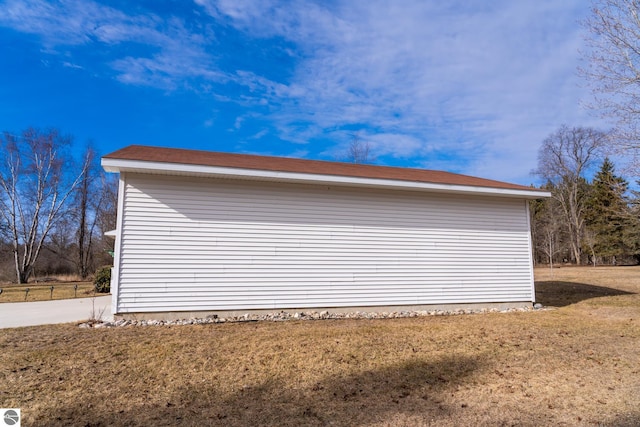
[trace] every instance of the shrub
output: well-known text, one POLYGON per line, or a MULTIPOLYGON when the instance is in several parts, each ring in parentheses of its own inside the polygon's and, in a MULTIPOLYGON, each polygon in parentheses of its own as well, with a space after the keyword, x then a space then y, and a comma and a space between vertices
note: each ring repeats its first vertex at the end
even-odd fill
POLYGON ((95 275, 94 282, 95 291, 98 293, 109 293, 110 291, 111 270, 111 266, 106 266, 99 268, 95 275))

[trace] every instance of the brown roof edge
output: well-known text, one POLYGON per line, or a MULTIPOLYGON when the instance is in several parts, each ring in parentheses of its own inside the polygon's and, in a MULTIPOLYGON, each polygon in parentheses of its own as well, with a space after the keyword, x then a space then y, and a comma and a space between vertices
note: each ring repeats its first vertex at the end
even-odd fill
POLYGON ((441 171, 337 162, 280 157, 229 153, 135 145, 131 145, 104 156, 107 159, 140 161, 233 168, 313 174, 378 179, 384 179, 417 182, 451 185, 455 185, 527 191, 544 191, 538 189, 521 185, 441 171))

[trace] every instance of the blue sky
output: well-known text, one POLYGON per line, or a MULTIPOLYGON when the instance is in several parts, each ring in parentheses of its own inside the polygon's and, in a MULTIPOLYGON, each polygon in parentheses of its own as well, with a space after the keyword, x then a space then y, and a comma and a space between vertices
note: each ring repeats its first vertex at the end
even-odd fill
POLYGON ((378 164, 437 169, 526 184, 535 182, 531 174, 541 141, 561 124, 603 127, 602 123, 580 105, 590 96, 577 74, 584 33, 578 22, 590 12, 586 0, 404 1, 350 0, 305 1, 188 0, 95 2, 88 0, 34 1, 0 1, 0 130, 17 132, 28 126, 57 127, 73 135, 80 146, 90 139, 102 155, 131 144, 140 144, 333 160, 339 159, 354 134, 369 142, 378 164))

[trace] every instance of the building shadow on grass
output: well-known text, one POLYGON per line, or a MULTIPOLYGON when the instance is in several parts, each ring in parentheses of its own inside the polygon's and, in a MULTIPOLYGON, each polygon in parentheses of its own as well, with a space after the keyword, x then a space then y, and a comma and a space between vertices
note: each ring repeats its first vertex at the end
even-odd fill
POLYGON ((636 411, 632 412, 623 413, 618 415, 613 419, 608 420, 601 425, 606 425, 618 427, 635 427, 640 426, 640 412, 636 411))
POLYGON ((377 422, 382 422, 399 413, 423 417, 426 422, 450 415, 452 408, 443 405, 443 393, 465 382, 466 378, 479 367, 477 362, 472 358, 451 356, 432 362, 417 360, 378 370, 364 371, 358 374, 344 377, 330 377, 310 387, 296 390, 284 390, 275 382, 241 390, 225 402, 224 406, 232 411, 221 415, 233 425, 253 425, 262 421, 266 425, 367 425, 377 422))
POLYGON ((563 307, 589 299, 600 297, 608 296, 631 295, 632 293, 616 289, 580 283, 559 281, 539 281, 535 283, 536 297, 536 302, 543 304, 544 306, 563 307))
POLYGON ((160 405, 156 403, 122 412, 115 409, 110 412, 103 409, 92 413, 85 405, 85 412, 77 419, 78 413, 61 414, 59 422, 95 427, 118 425, 162 425, 287 426, 363 426, 391 419, 396 415, 417 417, 425 424, 450 416, 455 411, 471 410, 462 402, 451 407, 444 403, 446 397, 480 367, 477 360, 469 357, 449 356, 426 362, 424 355, 416 360, 376 370, 364 370, 357 374, 341 377, 330 376, 314 384, 292 389, 286 386, 297 382, 292 378, 285 382, 277 377, 258 385, 245 385, 239 382, 232 393, 221 393, 216 384, 195 384, 173 391, 165 396, 167 402, 160 405))

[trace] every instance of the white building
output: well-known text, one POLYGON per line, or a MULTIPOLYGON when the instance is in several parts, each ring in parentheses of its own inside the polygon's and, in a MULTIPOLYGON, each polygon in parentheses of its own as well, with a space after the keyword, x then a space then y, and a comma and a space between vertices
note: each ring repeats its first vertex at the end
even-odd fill
POLYGON ((151 317, 181 316, 227 311, 316 309, 373 309, 428 305, 505 303, 512 305, 532 304, 535 298, 527 200, 550 195, 528 187, 438 171, 138 146, 130 146, 103 157, 102 164, 107 171, 120 173, 118 213, 112 281, 113 313, 151 317))

